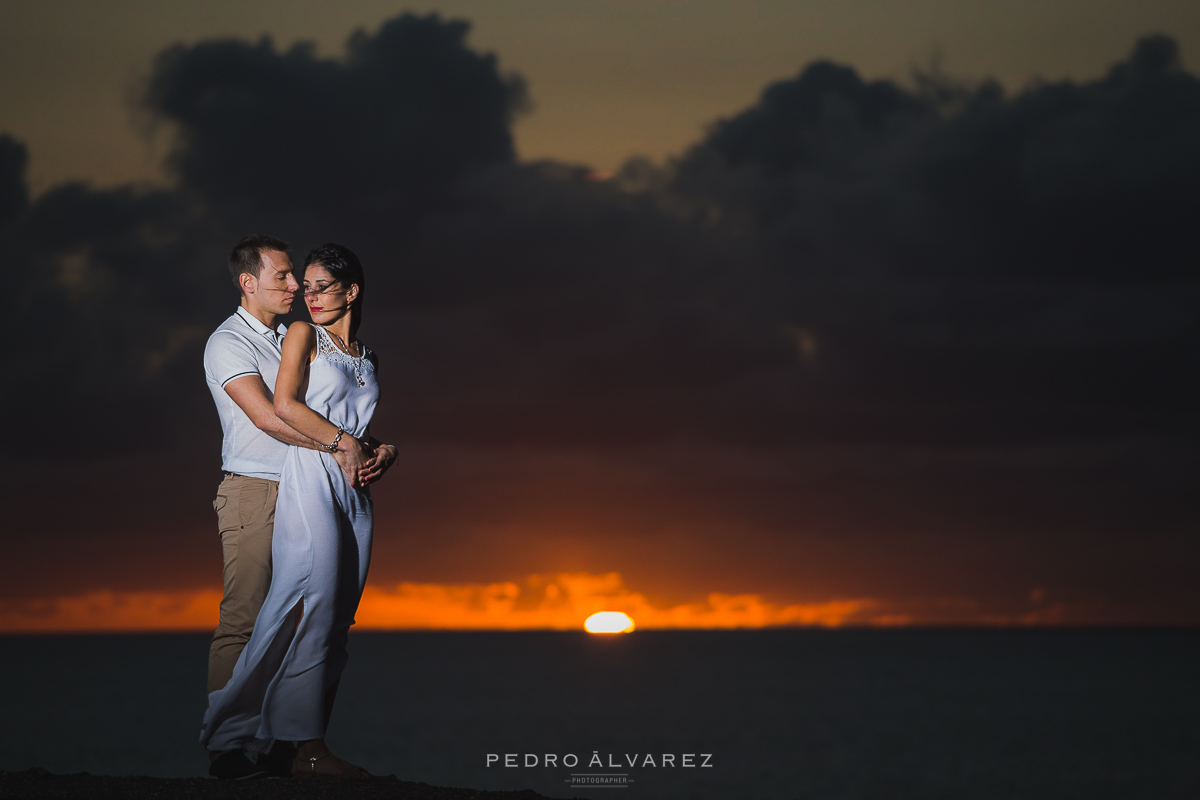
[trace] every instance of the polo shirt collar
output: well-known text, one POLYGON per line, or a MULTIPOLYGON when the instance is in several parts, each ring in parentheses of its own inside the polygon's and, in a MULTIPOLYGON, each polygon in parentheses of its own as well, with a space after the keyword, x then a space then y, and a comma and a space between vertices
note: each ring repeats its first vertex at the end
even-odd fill
POLYGON ((277 337, 286 334, 286 327, 281 324, 274 330, 272 330, 266 326, 252 314, 243 307, 239 305, 235 312, 242 317, 255 331, 265 336, 277 337))

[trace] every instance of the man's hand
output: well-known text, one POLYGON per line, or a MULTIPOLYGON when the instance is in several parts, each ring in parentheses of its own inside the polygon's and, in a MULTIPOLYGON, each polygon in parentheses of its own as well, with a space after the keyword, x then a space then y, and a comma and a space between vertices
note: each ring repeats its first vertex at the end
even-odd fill
POLYGON ((362 488, 365 484, 361 481, 360 476, 364 468, 372 458, 371 454, 363 448, 362 444, 351 436, 345 436, 341 442, 341 447, 332 454, 335 460, 345 473, 352 487, 356 489, 362 488))
POLYGON ((393 445, 381 444, 375 448, 374 453, 359 473, 360 482, 364 486, 379 480, 386 471, 397 459, 397 450, 393 445))

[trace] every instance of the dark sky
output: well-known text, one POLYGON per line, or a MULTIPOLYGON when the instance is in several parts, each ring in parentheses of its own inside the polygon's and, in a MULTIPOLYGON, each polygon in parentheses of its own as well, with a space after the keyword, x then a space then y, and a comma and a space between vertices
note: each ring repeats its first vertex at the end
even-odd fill
POLYGON ((472 20, 471 47, 499 54, 501 70, 522 73, 532 88, 537 111, 514 121, 518 154, 524 160, 548 158, 613 170, 634 153, 663 160, 694 142, 712 120, 743 110, 767 83, 795 73, 804 64, 823 57, 852 65, 866 78, 907 79, 913 67, 937 59, 954 75, 975 80, 991 77, 1013 92, 1035 78, 1085 80, 1097 76, 1128 51, 1133 37, 1159 31, 1176 37, 1186 58, 1200 54, 1200 6, 1191 0, 757 0, 593 0, 565 3, 560 0, 440 0, 414 4, 379 0, 215 0, 168 4, 155 0, 54 0, 10 0, 0 5, 0 126, 31 145, 30 183, 37 194, 64 180, 87 179, 108 187, 136 180, 165 181, 161 163, 167 137, 146 137, 146 118, 129 110, 155 54, 170 42, 194 43, 228 35, 250 40, 269 34, 284 49, 299 41, 313 41, 324 56, 339 56, 347 36, 360 26, 371 30, 404 10, 472 20))
POLYGON ((665 161, 631 160, 602 180, 569 152, 533 161, 518 149, 519 120, 537 118, 540 89, 507 55, 476 48, 464 20, 399 14, 348 37, 341 49, 241 38, 163 39, 130 100, 139 124, 161 130, 163 182, 135 187, 58 181, 31 193, 29 165, 39 158, 36 138, 0 137, 0 228, 12 350, 28 354, 6 377, 2 411, 12 428, 2 476, 8 515, 0 624, 24 628, 61 598, 99 592, 192 595, 219 587, 219 552, 210 504, 219 465, 219 428, 199 365, 204 340, 236 302, 222 263, 231 243, 247 231, 271 231, 304 250, 326 239, 346 243, 362 256, 368 280, 364 340, 381 355, 384 396, 372 432, 402 447, 400 463, 378 488, 374 587, 517 584, 536 605, 547 576, 620 574, 624 592, 661 611, 714 601, 709 594, 750 595, 775 610, 857 602, 845 622, 1200 623, 1196 565, 1200 260, 1200 81, 1187 68, 1174 31, 1129 30, 1121 51, 1085 74, 1006 85, 977 74, 876 78, 852 61, 811 59, 798 46, 792 65, 761 85, 665 161))

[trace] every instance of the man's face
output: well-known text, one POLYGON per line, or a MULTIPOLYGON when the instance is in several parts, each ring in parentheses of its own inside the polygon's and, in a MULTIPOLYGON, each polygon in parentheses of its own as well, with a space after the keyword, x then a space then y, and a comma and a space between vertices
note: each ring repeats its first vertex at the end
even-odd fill
POLYGON ((253 294, 256 304, 265 311, 279 315, 290 313, 299 286, 293 273, 293 266, 287 253, 274 250, 261 250, 260 255, 263 267, 254 282, 253 294))

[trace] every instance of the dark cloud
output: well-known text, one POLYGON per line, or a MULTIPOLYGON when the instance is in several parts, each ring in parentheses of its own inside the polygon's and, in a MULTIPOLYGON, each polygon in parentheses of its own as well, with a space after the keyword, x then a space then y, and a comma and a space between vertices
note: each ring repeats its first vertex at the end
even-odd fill
POLYGON ((332 229, 353 238, 390 231, 405 232, 414 216, 429 212, 452 182, 471 170, 514 160, 511 124, 515 115, 529 104, 521 78, 501 76, 495 57, 474 52, 466 46, 467 23, 405 14, 384 24, 373 36, 360 30, 348 39, 344 56, 338 59, 319 59, 310 43, 279 53, 267 37, 254 45, 230 39, 169 48, 158 57, 144 98, 148 112, 175 127, 179 138, 168 160, 185 186, 199 194, 210 208, 235 223, 268 228, 332 229))
POLYGON ((8 135, 3 133, 0 137, 0 225, 23 211, 28 205, 28 189, 25 179, 25 169, 28 162, 28 153, 25 146, 8 135))
MULTIPOLYGON (((850 67, 821 62, 767 89, 753 107, 713 126, 705 138, 666 166, 632 160, 614 180, 596 180, 584 166, 515 161, 511 122, 530 105, 522 81, 466 45, 467 24, 406 15, 351 37, 340 58, 321 58, 307 45, 280 52, 269 42, 212 41, 164 50, 146 86, 144 110, 174 132, 175 189, 150 191, 61 186, 27 203, 22 145, 0 137, 0 244, 21 330, 45 330, 39 363, 58 388, 33 409, 22 392, 5 392, 3 413, 39 429, 73 433, 82 448, 122 450, 207 435, 203 459, 215 464, 217 423, 200 374, 202 341, 234 305, 222 262, 229 245, 248 230, 270 231, 305 247, 332 238, 361 253, 371 284, 363 335, 382 356, 386 398, 380 421, 406 443, 459 458, 521 445, 526 453, 595 452, 598 475, 621 475, 638 462, 651 477, 598 499, 586 480, 566 495, 531 478, 525 508, 555 508, 554 525, 572 527, 571 513, 611 518, 624 529, 652 532, 690 519, 782 538, 815 524, 830 540, 844 534, 954 539, 961 530, 979 533, 971 563, 986 560, 987 544, 1005 538, 1010 561, 1054 537, 1054 570, 1065 570, 1066 551, 1091 532, 1124 542, 1148 525, 1177 552, 1199 509, 1186 491, 1197 479, 1199 241, 1193 229, 1200 207, 1200 81, 1182 69, 1173 41, 1151 36, 1097 81, 1032 84, 1009 97, 993 82, 968 87, 934 74, 905 85, 863 79, 850 67), (714 461, 661 457, 686 446, 714 461), (733 464, 755 463, 752 479, 726 473, 733 464)), ((414 468, 423 489, 405 496, 407 519, 451 519, 472 531, 523 512, 485 498, 512 492, 414 468)), ((1175 576, 1161 591, 1176 605, 1190 597, 1175 576)), ((1077 593, 1100 590, 1076 575, 1077 593)))
POLYGON ((943 274, 1038 280, 1146 280, 1195 276, 1195 243, 1184 234, 1200 203, 1194 189, 1200 179, 1200 156, 1195 145, 1200 127, 1200 81, 1181 70, 1175 44, 1162 36, 1141 40, 1128 61, 1115 66, 1105 78, 1087 83, 1034 84, 1010 99, 992 82, 969 88, 929 75, 910 91, 886 81, 867 83, 849 68, 823 63, 811 64, 797 79, 769 86, 756 106, 718 125, 682 159, 674 179, 679 193, 709 203, 714 214, 746 214, 779 244, 782 258, 798 270, 837 269, 870 278, 883 265, 910 279, 943 274))
POLYGON ((1196 404, 1200 243, 1192 231, 1200 206, 1200 81, 1181 70, 1173 41, 1152 36, 1140 42, 1131 57, 1097 82, 1032 85, 1009 99, 992 83, 967 88, 933 77, 909 91, 887 82, 866 83, 851 70, 822 62, 765 91, 758 105, 720 124, 681 159, 672 176, 674 192, 688 201, 691 213, 750 226, 773 250, 780 316, 809 332, 822 354, 820 390, 848 400, 886 398, 889 419, 904 405, 914 406, 911 421, 928 435, 959 429, 955 436, 1109 436, 1136 431, 1192 429, 1196 404))
POLYGON ((163 441, 164 425, 170 423, 168 436, 175 436, 179 415, 198 398, 190 370, 202 347, 214 306, 225 293, 211 281, 211 264, 220 262, 218 253, 205 240, 206 228, 187 201, 175 192, 142 192, 127 188, 99 192, 80 184, 67 184, 48 191, 0 231, 0 246, 5 253, 5 281, 16 300, 8 318, 14 330, 35 332, 27 368, 13 379, 19 390, 0 394, 0 410, 31 427, 71 440, 79 452, 130 448, 163 441))

